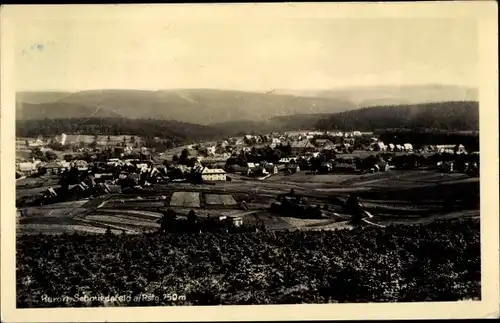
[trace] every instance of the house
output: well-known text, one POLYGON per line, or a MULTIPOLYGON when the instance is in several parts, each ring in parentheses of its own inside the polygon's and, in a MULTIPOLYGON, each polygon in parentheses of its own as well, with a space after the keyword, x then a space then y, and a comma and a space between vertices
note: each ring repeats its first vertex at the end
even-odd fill
POLYGON ((273 137, 271 140, 271 144, 272 144, 276 145, 281 144, 281 140, 278 138, 273 137))
POLYGON ((242 225, 243 225, 243 221, 242 217, 233 217, 232 220, 234 226, 239 227, 242 225))
POLYGON ((395 151, 396 146, 394 144, 390 143, 389 143, 387 148, 388 148, 389 151, 395 151))
POLYGON ((330 143, 325 145, 320 149, 323 151, 334 151, 335 149, 335 145, 332 143, 330 143))
POLYGON ((60 162, 50 162, 42 166, 42 169, 44 169, 47 175, 53 175, 61 173, 65 168, 60 162))
POLYGON ((36 160, 32 162, 22 162, 16 163, 16 170, 23 173, 31 173, 36 172, 41 162, 40 160, 36 160))
POLYGON ((47 190, 42 193, 42 197, 46 199, 49 199, 57 197, 57 194, 55 190, 51 187, 50 186, 47 190))
POLYGON ((270 174, 277 174, 278 172, 278 167, 275 165, 271 163, 268 163, 264 165, 265 170, 270 174))
POLYGON ((459 144, 455 146, 455 150, 456 154, 465 154, 466 152, 464 145, 460 144, 459 144))
POLYGON ((347 144, 351 146, 354 146, 355 142, 355 138, 344 138, 343 141, 344 144, 347 144))
POLYGON ((375 151, 385 151, 386 149, 386 147, 384 143, 380 141, 379 141, 375 143, 373 148, 374 148, 375 151))
POLYGON ((453 154, 455 151, 455 145, 437 145, 436 148, 437 148, 437 152, 442 153, 449 153, 453 154))
POLYGON ((310 152, 306 153, 306 157, 307 156, 311 158, 317 158, 320 154, 321 153, 316 151, 314 152, 310 152))
POLYGON ((88 190, 89 188, 89 187, 86 183, 82 182, 78 184, 71 185, 68 187, 71 192, 73 192, 73 194, 77 194, 82 193, 88 190))
POLYGON ((44 145, 44 142, 39 138, 34 141, 32 141, 28 142, 28 147, 39 147, 44 145))
POLYGON ((377 171, 385 172, 390 170, 390 166, 389 163, 383 160, 379 160, 375 165, 377 171))
POLYGON ((414 151, 413 150, 413 146, 409 143, 405 143, 403 146, 404 150, 408 152, 414 151))
POLYGON ((299 165, 295 164, 290 164, 286 166, 286 170, 290 171, 292 173, 296 173, 300 171, 300 169, 299 165))
POLYGON ((327 145, 332 145, 333 143, 328 139, 316 139, 315 141, 316 147, 323 147, 327 145))
POLYGON ((395 145, 395 150, 396 152, 400 152, 403 151, 404 147, 402 145, 398 144, 395 145))
POLYGON ((296 158, 295 158, 289 157, 291 158, 282 158, 277 162, 280 164, 286 164, 295 163, 296 158))
POLYGON ((88 164, 85 160, 75 160, 70 163, 70 167, 78 169, 80 171, 85 171, 89 169, 88 164))
POLYGON ((291 145, 292 154, 296 155, 308 153, 306 152, 312 152, 316 150, 316 148, 309 140, 305 139, 306 140, 301 140, 292 142, 291 145))
POLYGON ((222 169, 210 169, 206 167, 201 170, 201 177, 203 181, 226 181, 226 172, 222 169))
POLYGON ((254 163, 247 163, 247 168, 249 169, 253 169, 257 167, 258 166, 254 163))

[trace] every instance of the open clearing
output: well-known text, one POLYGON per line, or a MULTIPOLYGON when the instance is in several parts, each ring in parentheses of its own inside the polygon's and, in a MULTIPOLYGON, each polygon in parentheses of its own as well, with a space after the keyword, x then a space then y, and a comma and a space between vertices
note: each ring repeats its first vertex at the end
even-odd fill
POLYGON ((198 192, 174 192, 171 198, 170 202, 170 206, 179 207, 194 207, 198 208, 201 206, 200 201, 200 193, 198 192))
POLYGON ((235 200, 232 195, 228 194, 204 194, 205 202, 206 204, 211 205, 216 205, 233 206, 237 204, 235 200))

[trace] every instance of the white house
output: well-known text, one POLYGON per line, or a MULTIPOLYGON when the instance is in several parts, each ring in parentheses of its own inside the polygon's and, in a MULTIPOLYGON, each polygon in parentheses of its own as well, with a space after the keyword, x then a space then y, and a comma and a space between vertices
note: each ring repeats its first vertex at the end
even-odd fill
POLYGON ((466 152, 464 145, 460 144, 456 146, 455 149, 456 153, 459 154, 465 154, 466 152))
POLYGON ((379 151, 385 151, 386 149, 386 147, 384 143, 380 141, 378 141, 374 146, 374 150, 379 151))
POLYGON ((271 163, 267 163, 263 164, 263 166, 266 171, 271 174, 277 174, 278 172, 278 167, 275 165, 271 163))
POLYGON ((295 163, 296 158, 291 158, 292 157, 288 158, 282 158, 277 162, 280 164, 284 164, 295 163))
POLYGON ((201 176, 202 180, 207 181, 226 181, 226 172, 222 169, 210 169, 206 167, 201 171, 201 176))
POLYGON ((232 219, 234 226, 238 227, 242 225, 243 223, 243 219, 240 217, 232 217, 232 219))
POLYGON ((281 143, 281 140, 278 138, 273 137, 271 140, 271 143, 277 145, 281 143))
POLYGON ((249 169, 253 169, 257 167, 258 166, 254 164, 256 163, 247 163, 247 168, 249 169))
POLYGON ((403 146, 405 151, 409 152, 412 151, 413 151, 413 146, 409 143, 405 143, 403 146))
POLYGON ((28 144, 29 147, 39 147, 44 145, 44 142, 40 139, 38 139, 34 141, 30 141, 28 144))
POLYGON ((38 169, 37 168, 40 163, 40 161, 37 161, 33 162, 21 162, 16 164, 16 170, 22 172, 33 172, 38 169))
POLYGON ((395 145, 391 143, 388 144, 388 148, 390 151, 394 151, 395 149, 395 145))

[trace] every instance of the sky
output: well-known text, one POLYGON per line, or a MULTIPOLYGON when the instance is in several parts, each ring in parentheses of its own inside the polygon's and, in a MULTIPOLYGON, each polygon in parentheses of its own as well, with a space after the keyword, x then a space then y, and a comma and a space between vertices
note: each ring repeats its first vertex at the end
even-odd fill
POLYGON ((345 18, 309 18, 305 15, 297 18, 263 16, 259 19, 245 19, 240 15, 235 18, 217 19, 206 16, 202 18, 162 19, 157 15, 149 19, 123 15, 117 18, 111 15, 72 17, 40 14, 20 21, 15 36, 15 56, 16 86, 18 91, 58 90, 71 91, 94 89, 139 89, 214 88, 253 91, 268 91, 274 89, 318 90, 356 86, 438 84, 476 86, 478 61, 477 44, 477 27, 475 21, 467 18, 444 19, 422 18, 361 19, 345 18))

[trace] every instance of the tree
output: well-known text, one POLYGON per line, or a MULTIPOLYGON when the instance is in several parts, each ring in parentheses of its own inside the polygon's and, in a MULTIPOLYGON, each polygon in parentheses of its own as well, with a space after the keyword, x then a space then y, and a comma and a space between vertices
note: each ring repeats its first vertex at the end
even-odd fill
POLYGON ((51 152, 50 150, 45 152, 45 155, 48 161, 56 160, 57 159, 57 155, 52 151, 51 152))
POLYGON ((168 211, 162 213, 162 216, 160 220, 160 231, 163 232, 173 231, 175 227, 175 223, 176 221, 177 215, 175 211, 171 209, 166 210, 168 211))
POLYGON ((187 159, 190 155, 189 151, 187 149, 183 149, 181 153, 181 155, 179 159, 179 161, 183 161, 187 160, 187 159))
POLYGON ((72 160, 73 160, 74 157, 70 154, 67 154, 63 156, 64 160, 68 162, 72 160))
POLYGON ((32 150, 31 151, 29 157, 33 159, 37 159, 43 161, 41 162, 45 162, 48 160, 46 156, 41 150, 41 149, 37 147, 32 150))
POLYGON ((174 154, 172 158, 172 161, 175 162, 179 161, 179 158, 177 154, 174 154))
POLYGON ((193 224, 197 222, 197 216, 194 210, 190 210, 188 214, 187 219, 189 223, 193 224))

